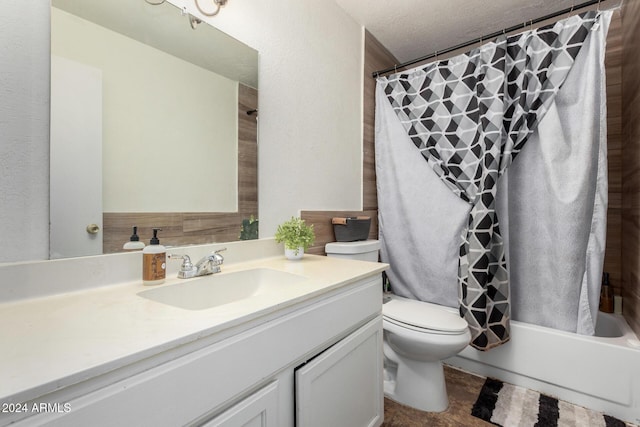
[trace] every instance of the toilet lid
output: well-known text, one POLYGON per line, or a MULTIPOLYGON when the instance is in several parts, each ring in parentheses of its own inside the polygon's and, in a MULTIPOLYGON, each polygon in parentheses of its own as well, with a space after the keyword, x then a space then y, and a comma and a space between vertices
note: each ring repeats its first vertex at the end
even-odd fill
POLYGON ((453 333, 458 332, 464 332, 468 327, 467 322, 457 314, 449 312, 433 304, 425 303, 420 301, 402 298, 393 298, 383 305, 383 316, 396 321, 416 327, 424 329, 453 333))

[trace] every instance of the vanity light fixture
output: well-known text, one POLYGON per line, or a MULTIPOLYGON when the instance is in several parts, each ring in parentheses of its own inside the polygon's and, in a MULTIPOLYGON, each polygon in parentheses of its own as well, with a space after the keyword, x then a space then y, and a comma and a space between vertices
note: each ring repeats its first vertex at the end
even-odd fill
POLYGON ((212 0, 216 8, 213 12, 208 12, 202 9, 200 5, 199 0, 194 0, 196 6, 199 12, 203 15, 208 17, 212 17, 218 14, 220 10, 220 8, 226 4, 228 0, 212 0))

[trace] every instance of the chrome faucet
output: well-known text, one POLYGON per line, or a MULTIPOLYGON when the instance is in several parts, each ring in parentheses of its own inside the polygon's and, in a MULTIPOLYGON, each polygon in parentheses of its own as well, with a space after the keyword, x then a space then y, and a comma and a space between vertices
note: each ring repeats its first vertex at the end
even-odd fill
POLYGON ((182 258, 182 263, 180 271, 178 273, 178 277, 183 279, 207 275, 221 272, 221 266, 225 260, 219 253, 226 250, 226 248, 222 248, 209 255, 206 256, 201 259, 194 265, 193 265, 189 256, 182 254, 170 254, 167 256, 171 259, 178 258, 182 258))
POLYGON ((221 272, 221 265, 223 264, 224 260, 223 256, 218 253, 226 250, 226 247, 221 249, 217 250, 213 253, 202 258, 195 264, 196 272, 195 276, 199 276, 217 273, 221 272))

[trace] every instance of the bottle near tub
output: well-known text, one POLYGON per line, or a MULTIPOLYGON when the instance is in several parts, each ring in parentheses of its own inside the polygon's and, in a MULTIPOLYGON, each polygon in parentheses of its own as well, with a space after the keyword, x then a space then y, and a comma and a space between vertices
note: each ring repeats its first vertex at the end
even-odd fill
POLYGON ((610 284, 608 271, 603 273, 600 299, 599 310, 603 312, 610 313, 614 313, 614 298, 613 291, 610 284))
POLYGON ((622 303, 622 296, 620 295, 614 295, 614 313, 617 314, 621 315, 623 314, 622 303))

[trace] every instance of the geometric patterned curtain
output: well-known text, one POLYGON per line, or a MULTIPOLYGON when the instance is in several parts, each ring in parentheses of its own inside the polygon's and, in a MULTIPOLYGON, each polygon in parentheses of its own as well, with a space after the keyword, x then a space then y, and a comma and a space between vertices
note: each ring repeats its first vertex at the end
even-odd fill
POLYGON ((591 11, 558 22, 552 25, 512 36, 500 38, 462 55, 446 60, 434 62, 406 73, 383 77, 384 92, 412 141, 442 181, 458 196, 471 205, 468 226, 461 238, 458 271, 460 314, 468 322, 472 337, 471 346, 485 351, 509 340, 509 280, 503 242, 495 209, 496 183, 520 151, 550 106, 566 78, 581 47, 599 18, 599 12, 591 11))

